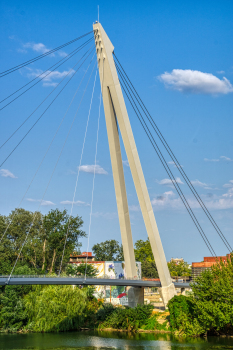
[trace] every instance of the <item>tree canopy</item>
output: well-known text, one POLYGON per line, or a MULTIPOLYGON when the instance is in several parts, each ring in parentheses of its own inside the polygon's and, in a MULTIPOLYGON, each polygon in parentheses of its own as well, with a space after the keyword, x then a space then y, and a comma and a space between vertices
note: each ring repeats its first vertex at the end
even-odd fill
POLYGON ((34 213, 21 208, 13 211, 7 216, 0 215, 0 238, 5 233, 0 246, 0 274, 8 274, 10 271, 19 253, 20 249, 28 234, 24 247, 19 257, 17 266, 26 265, 40 271, 57 271, 60 266, 62 254, 67 232, 68 232, 64 257, 64 263, 68 262, 70 254, 79 247, 78 238, 85 237, 85 233, 82 229, 83 222, 81 217, 77 216, 69 216, 66 210, 61 211, 57 209, 49 211, 47 215, 43 215, 39 212, 34 213))
POLYGON ((95 260, 98 261, 124 261, 123 250, 122 244, 121 246, 118 241, 114 240, 105 240, 107 241, 96 244, 92 247, 92 250, 95 256, 95 260))

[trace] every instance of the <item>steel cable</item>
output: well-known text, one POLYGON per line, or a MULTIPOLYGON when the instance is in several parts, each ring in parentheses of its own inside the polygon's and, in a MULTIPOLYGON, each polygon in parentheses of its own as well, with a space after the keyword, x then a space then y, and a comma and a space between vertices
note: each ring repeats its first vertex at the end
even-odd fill
POLYGON ((47 155, 60 128, 68 112, 79 89, 86 75, 93 60, 93 58, 92 58, 78 87, 67 109, 51 141, 40 163, 34 175, 21 200, 14 213, 10 223, 9 223, 0 240, 0 244, 4 237, 15 215, 17 210, 18 210, 22 203, 35 178, 43 162, 47 155))
MULTIPOLYGON (((52 173, 49 179, 48 183, 41 199, 38 207, 33 216, 33 220, 31 224, 30 228, 21 247, 20 251, 18 255, 14 265, 12 269, 6 284, 9 284, 9 282, 14 270, 20 256, 23 248, 26 242, 29 235, 35 219, 37 213, 41 205, 50 184, 55 171, 62 154, 63 151, 69 136, 75 120, 76 119, 78 110, 77 111, 73 119, 70 127, 65 140, 55 165, 53 169, 52 173)), ((82 100, 84 96, 88 85, 90 81, 93 71, 92 69, 92 71, 89 80, 83 95, 82 98, 82 100)))
POLYGON ((166 162, 159 148, 150 131, 135 102, 121 76, 121 72, 119 70, 118 72, 121 78, 122 86, 123 89, 128 99, 138 118, 151 143, 159 158, 171 181, 179 195, 189 214, 197 229, 210 252, 212 256, 216 256, 216 254, 197 219, 190 206, 180 187, 175 178, 172 172, 166 162), (127 94, 126 90, 128 91, 129 95, 127 94), (139 112, 141 119, 140 118, 138 114, 139 112), (137 114, 136 108, 138 112, 137 114), (141 121, 142 118, 143 122, 141 121))
POLYGON ((66 46, 71 44, 76 41, 81 39, 86 36, 94 32, 92 31, 89 32, 75 39, 60 46, 45 53, 35 57, 33 59, 26 61, 21 64, 11 68, 7 70, 0 73, 0 78, 13 72, 36 61, 49 55, 57 51, 66 46))
POLYGON ((46 97, 36 108, 23 122, 8 138, 0 147, 0 150, 15 134, 30 118, 39 108, 48 98, 58 87, 71 72, 76 65, 83 59, 90 49, 80 58, 80 59, 69 71, 61 80, 55 87, 46 97))
POLYGON ((131 91, 134 95, 141 108, 149 121, 160 140, 167 151, 168 153, 171 157, 180 173, 193 194, 206 215, 209 220, 218 234, 228 250, 231 252, 233 250, 230 244, 217 224, 211 214, 207 208, 190 180, 182 167, 169 146, 152 117, 148 111, 144 104, 133 85, 116 56, 114 53, 114 55, 117 61, 116 63, 115 61, 116 66, 120 69, 121 66, 121 68, 127 78, 129 82, 129 84, 125 78, 126 82, 131 91), (119 63, 120 67, 116 64, 119 63), (132 88, 130 86, 131 84, 132 88))
MULTIPOLYGON (((26 137, 34 127, 39 121, 46 112, 57 98, 60 94, 65 88, 67 85, 77 72, 78 70, 77 70, 71 77, 68 81, 56 96, 49 105, 40 116, 32 126, 18 143, 0 165, 0 169, 2 166, 6 161, 18 147, 21 143, 26 137)), ((79 69, 90 55, 93 52, 94 48, 93 48, 89 54, 85 59, 78 69, 79 69)), ((77 62, 74 67, 72 69, 78 64, 77 62)))
POLYGON ((1 104, 3 102, 21 90, 25 87, 30 84, 37 79, 42 76, 42 78, 19 95, 0 109, 0 111, 17 99, 34 86, 51 74, 52 72, 63 64, 72 57, 89 43, 94 39, 92 38, 91 38, 70 53, 60 60, 43 72, 37 76, 17 90, 11 94, 7 97, 0 101, 1 104), (61 62, 63 62, 62 63, 50 71, 49 70, 55 66, 61 62), (44 75, 48 70, 49 72, 48 74, 44 75))

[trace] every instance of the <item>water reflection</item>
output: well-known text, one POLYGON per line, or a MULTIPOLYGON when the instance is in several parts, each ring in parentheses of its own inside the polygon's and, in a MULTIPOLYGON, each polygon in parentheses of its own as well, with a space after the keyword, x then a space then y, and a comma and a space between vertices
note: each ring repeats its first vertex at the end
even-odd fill
POLYGON ((114 349, 135 350, 190 350, 233 349, 233 338, 221 338, 213 337, 206 340, 202 338, 180 339, 176 338, 169 334, 140 333, 134 334, 111 332, 66 332, 68 333, 48 334, 0 334, 0 349, 9 350, 17 349, 18 350, 68 350, 110 350, 114 349))

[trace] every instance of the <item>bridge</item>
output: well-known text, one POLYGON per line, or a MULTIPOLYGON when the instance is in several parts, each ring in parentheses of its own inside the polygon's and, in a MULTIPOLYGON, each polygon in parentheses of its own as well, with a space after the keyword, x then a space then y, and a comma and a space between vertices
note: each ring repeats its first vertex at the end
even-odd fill
MULTIPOLYGON (((4 286, 5 285, 84 285, 90 285, 94 286, 98 285, 107 286, 119 286, 138 287, 142 288, 149 287, 151 288, 154 287, 158 288, 162 286, 160 281, 145 280, 137 279, 123 279, 101 278, 92 278, 83 276, 81 277, 47 277, 43 275, 39 276, 30 276, 24 275, 26 276, 20 275, 22 276, 0 276, 0 285, 4 286)), ((190 284, 183 282, 174 282, 175 288, 190 288, 190 284)))
MULTIPOLYGON (((126 276, 136 276, 132 279, 122 279, 90 278, 86 276, 78 278, 60 276, 63 265, 63 261, 69 230, 69 224, 66 234, 60 266, 59 276, 55 277, 47 276, 14 276, 13 273, 23 249, 30 235, 31 228, 28 231, 19 251, 10 275, 0 277, 0 285, 33 285, 37 284, 44 285, 107 285, 130 286, 132 291, 130 299, 139 300, 138 295, 144 287, 158 287, 165 306, 176 293, 175 288, 189 288, 189 283, 173 283, 169 272, 163 247, 153 210, 132 130, 123 94, 127 97, 141 125, 175 189, 179 195, 190 217, 212 256, 217 256, 210 242, 179 185, 171 169, 165 159, 154 137, 158 137, 179 172, 219 237, 226 246, 227 250, 231 252, 232 248, 194 187, 183 167, 182 167, 145 106, 115 53, 114 47, 101 24, 97 21, 93 26, 93 31, 87 33, 72 41, 22 64, 2 72, 0 77, 10 74, 19 69, 58 50, 91 34, 94 35, 60 61, 58 66, 51 70, 53 66, 46 70, 31 81, 32 85, 3 106, 2 110, 12 103, 71 57, 86 47, 87 51, 60 82, 58 86, 69 74, 73 74, 65 85, 20 141, 0 165, 2 167, 15 150, 39 121, 76 73, 92 53, 96 51, 92 57, 87 70, 85 71, 84 78, 95 56, 97 60, 103 104, 104 108, 111 162, 120 228, 125 261, 126 276), (160 282, 135 279, 137 275, 130 219, 119 136, 122 138, 146 229, 149 239, 159 276, 160 282)), ((99 125, 99 116, 98 123, 92 193, 92 198, 90 209, 89 238, 90 232, 95 178, 99 125)), ((40 202, 41 205, 66 142, 65 142, 44 193, 40 202)), ((79 170, 78 172, 72 204, 71 215, 74 206, 79 170)), ((5 145, 31 116, 33 112, 1 147, 5 145)), ((28 83, 0 102, 2 102, 11 97, 25 87, 28 83)), ((87 123, 87 130, 95 84, 94 83, 87 123)), ((81 167, 86 135, 85 133, 80 161, 81 167)), ((9 223, 1 238, 0 243, 5 235, 11 223, 9 223)), ((49 150, 49 146, 41 163, 49 150)), ((29 186, 33 183, 34 177, 29 186)), ((40 164, 35 176, 40 168, 40 164)), ((49 94, 41 104, 46 100, 49 94)), ((34 218, 31 227, 34 223, 34 218)))

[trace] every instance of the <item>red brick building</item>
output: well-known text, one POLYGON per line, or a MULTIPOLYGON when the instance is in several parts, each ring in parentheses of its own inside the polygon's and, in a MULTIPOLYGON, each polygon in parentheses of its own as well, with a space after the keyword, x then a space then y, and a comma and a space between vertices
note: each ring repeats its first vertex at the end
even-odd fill
POLYGON ((204 261, 202 262, 193 262, 192 265, 192 278, 194 279, 200 275, 203 271, 210 268, 215 264, 220 261, 226 262, 230 257, 230 254, 225 255, 227 256, 209 257, 204 257, 204 261))

